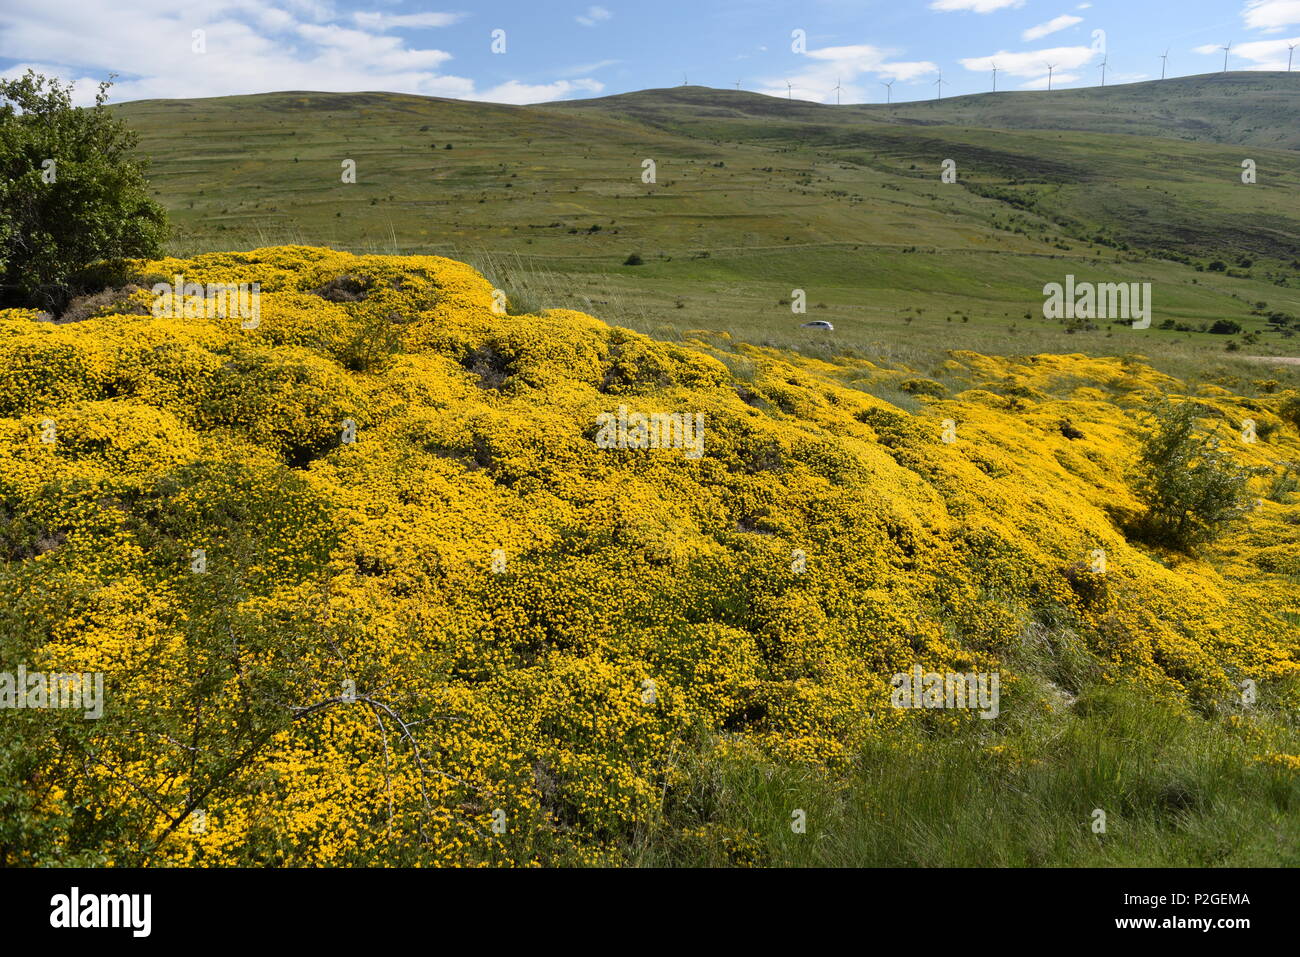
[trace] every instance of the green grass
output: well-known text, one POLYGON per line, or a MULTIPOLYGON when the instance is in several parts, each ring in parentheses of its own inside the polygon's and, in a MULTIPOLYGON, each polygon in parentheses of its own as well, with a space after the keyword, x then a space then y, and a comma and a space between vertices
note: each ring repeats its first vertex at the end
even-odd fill
POLYGON ((328 245, 360 252, 433 253, 479 262, 519 309, 572 307, 659 337, 680 338, 698 329, 816 354, 849 352, 927 372, 953 347, 990 353, 1077 352, 1098 355, 1140 354, 1175 376, 1251 390, 1265 378, 1300 385, 1296 367, 1262 367, 1241 356, 1296 356, 1299 322, 1279 330, 1261 312, 1300 316, 1300 155, 1286 148, 1294 125, 1279 121, 1277 106, 1300 82, 1284 74, 1233 74, 1085 91, 967 97, 934 106, 864 107, 829 107, 729 91, 683 88, 537 107, 512 107, 389 94, 283 93, 186 101, 144 101, 120 106, 152 160, 153 184, 177 227, 172 249, 179 254, 291 242, 328 245), (1042 287, 1071 273, 1082 279, 1152 281, 1156 328, 1138 332, 1122 324, 1075 330, 1042 318, 1042 287), (1241 147, 1223 145, 1247 126, 1260 184, 1240 184, 1241 147), (1222 317, 1237 321, 1251 341, 1199 331, 1222 317), (1018 100, 1015 128, 990 129, 944 123, 1005 122, 1006 103, 1018 100), (778 302, 806 289, 811 309, 799 317, 778 302), (798 326, 813 318, 834 322, 834 334, 813 336, 798 326), (939 183, 939 162, 957 160, 958 184, 939 183), (1200 131, 1203 142, 1167 136, 1173 123, 1200 131), (656 159, 657 183, 641 183, 641 161, 656 159), (339 181, 343 159, 357 161, 357 183, 339 181), (632 251, 645 258, 642 266, 621 265, 632 251), (1231 272, 1197 271, 1219 259, 1231 272), (1166 319, 1190 331, 1157 328, 1166 319))
MULTIPOLYGON (((688 787, 676 790, 664 813, 673 826, 648 835, 631 853, 638 863, 651 865, 912 866, 980 867, 1037 866, 1295 866, 1300 863, 1300 784, 1294 772, 1252 760, 1260 750, 1226 724, 1150 698, 1133 687, 1095 685, 1069 707, 1016 724, 1001 733, 981 728, 977 719, 965 733, 933 738, 922 731, 865 750, 844 779, 833 779, 800 765, 753 761, 712 761, 695 769, 688 787), (790 826, 796 809, 806 813, 806 832, 797 834, 790 826), (1105 833, 1094 833, 1095 810, 1105 812, 1105 833), (907 750, 924 739, 924 752, 907 750)), ((1275 735, 1295 749, 1300 738, 1294 726, 1273 725, 1275 735)))
POLYGON ((642 834, 628 852, 633 862, 656 866, 1007 867, 1204 867, 1300 865, 1300 775, 1258 757, 1269 754, 1300 754, 1295 682, 1264 685, 1254 703, 1181 704, 1154 697, 1148 689, 1114 677, 1078 636, 1075 624, 1058 610, 1043 608, 1029 620, 1004 661, 1023 681, 1004 688, 998 721, 938 711, 912 712, 904 727, 865 747, 845 767, 829 774, 805 765, 755 757, 705 758, 684 770, 688 783, 667 792, 659 826, 642 834), (790 827, 796 809, 806 814, 803 834, 790 827), (1094 831, 1095 811, 1104 811, 1105 833, 1094 831))

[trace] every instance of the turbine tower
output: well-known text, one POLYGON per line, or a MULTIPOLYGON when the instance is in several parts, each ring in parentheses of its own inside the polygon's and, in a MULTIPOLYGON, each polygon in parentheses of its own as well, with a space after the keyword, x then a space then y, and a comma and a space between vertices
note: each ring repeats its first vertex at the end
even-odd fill
POLYGON ((993 85, 993 92, 996 92, 997 87, 996 86, 998 67, 996 63, 992 63, 993 85))
POLYGON ((1293 55, 1296 44, 1292 44, 1288 46, 1289 53, 1288 58, 1288 68, 1287 73, 1291 72, 1293 55))
POLYGON ((1167 59, 1169 52, 1167 48, 1165 55, 1164 53, 1161 57, 1162 61, 1162 75, 1161 79, 1164 80, 1166 75, 1167 59))
POLYGON ((841 88, 840 80, 837 76, 837 84, 835 90, 837 98, 836 100, 837 106, 840 105, 840 97, 842 86, 841 88))
POLYGON ((1051 91, 1052 87, 1052 80, 1054 68, 1055 65, 1051 64, 1045 64, 1049 70, 1048 87, 1048 91, 1051 91))
POLYGON ((1231 48, 1231 41, 1225 46, 1221 48, 1225 51, 1224 69, 1223 72, 1227 73, 1228 69, 1229 52, 1231 48))
POLYGON ((939 74, 939 78, 934 82, 937 87, 937 99, 941 101, 942 95, 942 87, 943 81, 942 77, 942 73, 940 70, 939 74))
POLYGON ((892 103, 892 87, 895 81, 890 81, 887 83, 881 81, 881 85, 887 86, 887 105, 892 103))
POLYGON ((1101 73, 1101 85, 1104 89, 1105 83, 1105 73, 1108 61, 1105 57, 1100 65, 1101 73))
POLYGON ((792 84, 787 80, 788 96, 788 100, 792 100, 792 84))

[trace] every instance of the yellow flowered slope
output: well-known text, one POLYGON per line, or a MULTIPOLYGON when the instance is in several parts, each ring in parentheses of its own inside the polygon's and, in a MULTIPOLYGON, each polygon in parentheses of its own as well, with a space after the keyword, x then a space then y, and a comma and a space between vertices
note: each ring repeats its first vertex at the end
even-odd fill
MULTIPOLYGON (((953 354, 948 370, 959 392, 860 360, 822 362, 766 349, 658 342, 578 313, 499 314, 490 284, 466 265, 434 257, 356 256, 317 248, 284 247, 132 264, 138 290, 110 314, 56 326, 27 311, 0 312, 0 642, 5 670, 105 673, 105 716, 20 710, 4 716, 4 748, 24 780, 5 800, 11 858, 23 863, 468 864, 614 861, 637 829, 655 822, 688 754, 741 747, 834 768, 914 715, 889 706, 890 676, 919 662, 928 668, 1003 672, 1003 710, 1032 704, 1017 657, 1044 618, 1073 629, 1108 675, 1213 711, 1246 679, 1290 687, 1300 667, 1300 517, 1295 506, 1266 498, 1226 541, 1192 559, 1133 546, 1120 529, 1140 507, 1127 477, 1144 408, 1183 387, 1134 360, 953 354), (154 317, 151 286, 180 275, 189 283, 260 283, 258 321, 200 314, 154 317), (674 414, 662 448, 602 448, 610 424, 637 413, 674 414), (863 391, 887 382, 919 395, 912 413, 863 391), (694 455, 682 415, 702 426, 694 455)), ((1278 414, 1284 396, 1246 399, 1221 391, 1194 398, 1231 435, 1248 416, 1264 438, 1238 448, 1243 464, 1300 461, 1300 437, 1278 414)))

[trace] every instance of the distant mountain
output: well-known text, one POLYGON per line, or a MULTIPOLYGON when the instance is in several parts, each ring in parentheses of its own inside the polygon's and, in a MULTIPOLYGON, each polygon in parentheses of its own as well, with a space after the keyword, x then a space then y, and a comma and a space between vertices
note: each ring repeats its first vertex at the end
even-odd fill
POLYGON ((1120 85, 1051 91, 983 93, 921 102, 834 106, 738 91, 693 87, 668 88, 553 104, 560 109, 599 111, 662 125, 678 125, 750 117, 824 124, 901 123, 1008 129, 1066 130, 1168 137, 1194 141, 1300 150, 1300 73, 1249 71, 1202 75, 1120 85))

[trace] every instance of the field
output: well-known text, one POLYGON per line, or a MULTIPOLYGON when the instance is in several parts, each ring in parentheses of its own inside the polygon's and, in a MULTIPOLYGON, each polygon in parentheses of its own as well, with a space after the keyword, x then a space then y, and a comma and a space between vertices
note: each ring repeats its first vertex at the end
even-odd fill
POLYGON ((1300 166, 1283 102, 1300 91, 1300 78, 1279 74, 1228 74, 1089 91, 1003 94, 888 107, 833 107, 689 86, 544 107, 507 107, 385 94, 295 94, 126 104, 120 111, 140 132, 158 194, 177 222, 176 253, 298 242, 357 251, 434 253, 478 264, 523 310, 565 305, 662 338, 700 330, 821 355, 849 352, 932 373, 951 347, 994 353, 1075 352, 1092 355, 1140 355, 1179 377, 1251 390, 1257 380, 1297 381, 1297 370, 1242 362, 1237 356, 1295 356, 1295 328, 1268 323, 1266 315, 1299 316, 1300 166), (1071 274, 1082 280, 1152 282, 1153 328, 1137 331, 1124 322, 1068 323, 1042 319, 1043 286, 1071 274), (794 289, 806 291, 808 314, 796 317, 787 304, 794 289), (832 321, 834 334, 811 334, 798 326, 812 318, 832 321), (1242 336, 1203 332, 1221 318, 1240 324, 1242 336), (1024 128, 996 129, 950 125, 1012 119, 1024 128), (957 162, 957 184, 940 183, 942 160, 957 162), (1241 163, 1257 163, 1258 184, 1241 183, 1241 163), (356 160, 356 183, 341 183, 342 160, 356 160), (1249 150, 1226 145, 1249 123, 1249 150), (641 182, 644 159, 655 160, 656 183, 641 182), (1135 125, 1134 113, 1158 119, 1135 125), (645 264, 623 265, 635 253, 645 264))

